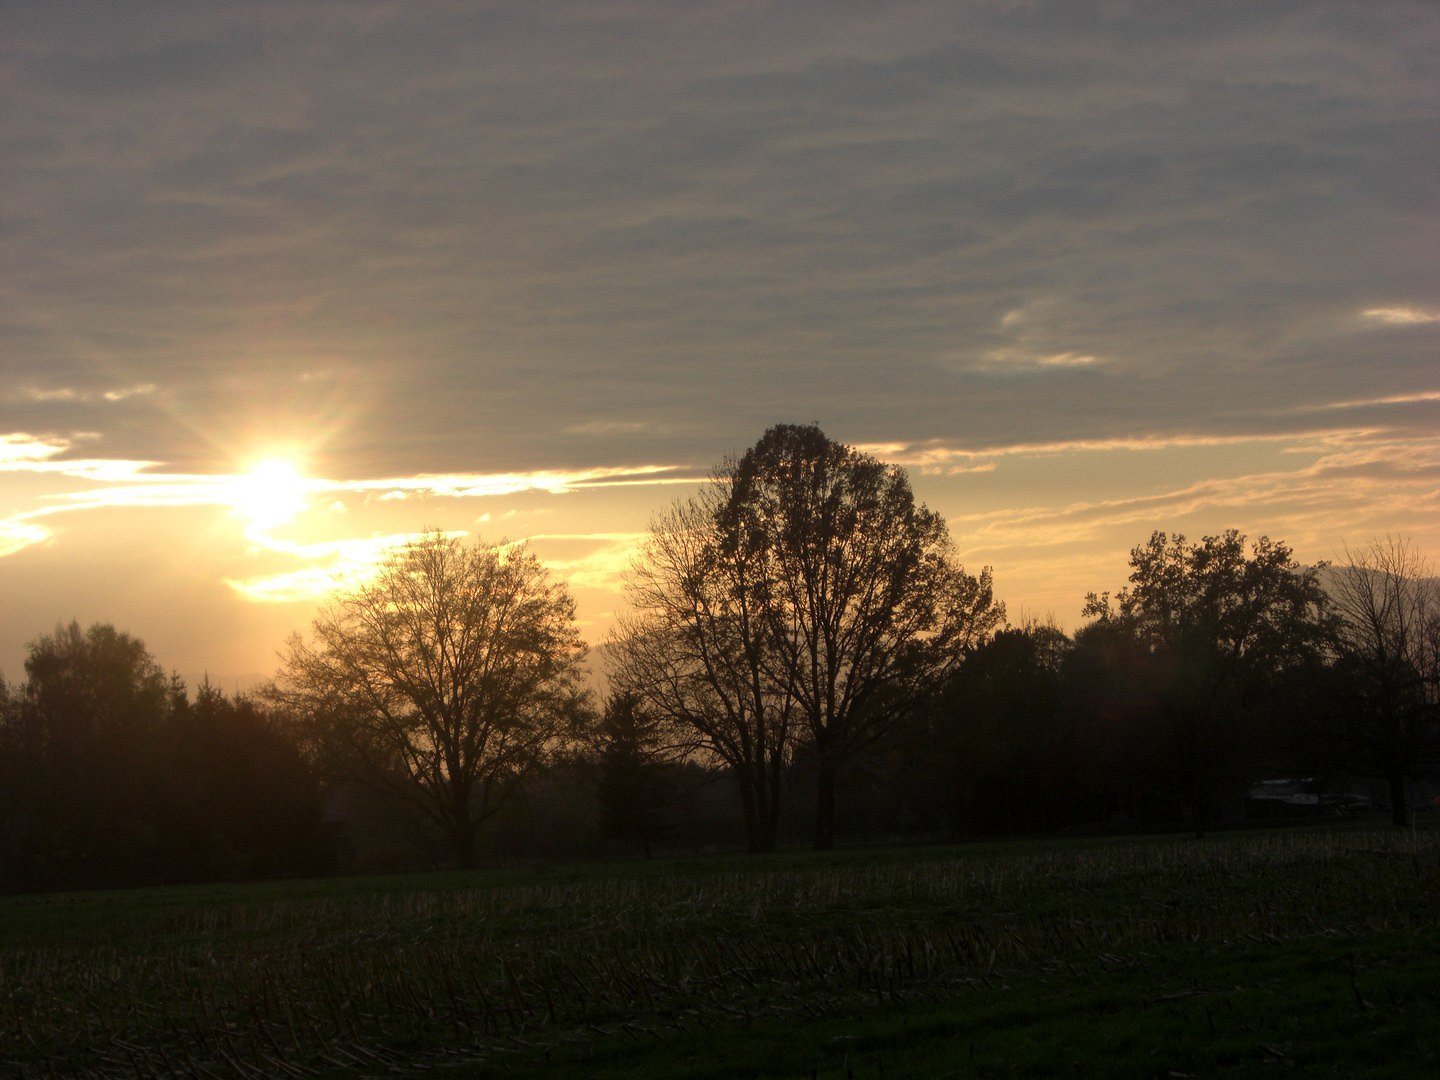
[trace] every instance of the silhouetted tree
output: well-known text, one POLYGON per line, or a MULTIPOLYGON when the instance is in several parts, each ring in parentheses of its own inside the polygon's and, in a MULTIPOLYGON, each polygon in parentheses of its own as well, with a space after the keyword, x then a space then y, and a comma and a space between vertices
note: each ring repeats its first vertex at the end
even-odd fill
POLYGON ((1440 762, 1440 582, 1425 557, 1404 539, 1388 538, 1359 551, 1346 551, 1346 562, 1331 569, 1327 584, 1339 620, 1338 653, 1325 712, 1339 761, 1352 773, 1382 778, 1388 787, 1394 824, 1407 824, 1406 784, 1422 767, 1440 762))
POLYGON ((31 643, 23 688, 0 688, 0 883, 9 888, 53 888, 225 878, 324 868, 318 787, 303 759, 295 733, 246 700, 231 700, 206 684, 191 703, 180 680, 166 677, 139 640, 102 623, 83 631, 74 622, 31 643))
POLYGON ((27 734, 22 727, 22 698, 20 692, 12 687, 0 675, 0 892, 20 887, 19 868, 26 830, 24 768, 22 750, 27 734))
POLYGON ((197 690, 193 701, 180 699, 169 717, 165 763, 167 799, 175 809, 164 831, 170 876, 207 880, 318 871, 331 865, 321 832, 322 792, 318 775, 304 753, 299 726, 250 697, 229 697, 206 681, 197 690))
POLYGON ((1074 753, 1067 778, 1073 802, 1071 825, 1110 820, 1135 824, 1174 819, 1187 802, 1155 765, 1150 745, 1155 743, 1156 717, 1160 710, 1162 682, 1157 664, 1149 649, 1125 627, 1103 619, 1078 628, 1061 669, 1063 720, 1073 732, 1074 753))
POLYGON ((755 583, 762 566, 752 551, 724 541, 720 517, 731 497, 734 476, 723 468, 695 498, 677 504, 653 523, 645 548, 629 572, 626 590, 633 612, 618 619, 610 653, 613 682, 620 691, 634 696, 646 711, 672 725, 681 750, 723 763, 738 783, 749 851, 774 850, 782 807, 782 787, 791 751, 795 695, 791 687, 775 680, 767 655, 767 630, 755 601, 755 583))
POLYGON ((915 503, 905 472, 828 438, 815 426, 777 425, 738 460, 723 464, 704 493, 660 520, 631 578, 631 597, 639 615, 622 629, 620 681, 660 714, 690 726, 742 776, 758 772, 766 782, 741 785, 747 799, 778 815, 778 782, 794 726, 800 724, 817 770, 816 847, 834 846, 836 777, 842 765, 873 743, 936 688, 970 647, 1003 621, 1003 607, 994 601, 987 569, 974 578, 956 564, 942 517, 915 503))
POLYGON ((150 656, 141 641, 102 623, 83 631, 73 622, 31 642, 25 665, 27 682, 8 710, 0 751, 6 763, 5 800, 8 875, 14 885, 27 888, 153 880, 158 874, 156 837, 163 817, 164 776, 159 764, 163 730, 177 688, 150 656))
POLYGON ((1069 727, 1064 724, 1062 668, 1070 647, 1069 639, 1055 626, 1033 624, 1000 631, 973 651, 946 684, 937 707, 938 724, 928 748, 933 758, 940 758, 950 795, 952 830, 970 832, 1008 832, 1046 830, 1063 823, 1074 793, 1073 773, 1078 762, 1069 727))
POLYGON ((1315 570, 1298 567, 1287 545, 1262 536, 1246 554, 1245 537, 1232 530, 1192 545, 1158 531, 1131 552, 1131 585, 1111 600, 1108 594, 1087 596, 1086 612, 1139 644, 1155 695, 1155 713, 1146 731, 1156 773, 1189 804, 1198 833, 1205 828, 1213 798, 1224 784, 1245 781, 1258 720, 1257 711, 1281 671, 1321 654, 1334 630, 1315 570))
POLYGON ((662 756, 667 743, 660 723, 646 713, 637 695, 615 692, 608 700, 599 724, 599 802, 603 834, 613 838, 637 842, 648 860, 653 842, 661 838, 664 832, 662 811, 668 795, 662 756))
POLYGON ((380 568, 374 580, 339 596, 313 623, 314 645, 292 637, 275 694, 294 713, 312 718, 321 747, 359 781, 410 801, 443 831, 461 866, 473 863, 477 828, 504 802, 524 775, 549 755, 585 714, 578 683, 583 647, 574 624, 574 603, 564 585, 552 583, 542 565, 524 549, 465 544, 434 532, 406 547, 380 568))

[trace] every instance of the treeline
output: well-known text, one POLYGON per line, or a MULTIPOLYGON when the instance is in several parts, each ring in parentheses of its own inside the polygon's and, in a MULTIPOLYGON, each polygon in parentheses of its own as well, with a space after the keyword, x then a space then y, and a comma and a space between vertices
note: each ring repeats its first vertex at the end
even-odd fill
POLYGON ((1087 597, 1087 623, 1071 635, 1048 623, 1009 624, 986 569, 970 574, 958 562, 943 519, 915 501, 904 471, 830 439, 813 426, 779 425, 739 458, 723 461, 702 491, 659 517, 628 578, 629 609, 603 650, 611 695, 598 703, 586 692, 572 597, 523 546, 496 547, 429 533, 323 609, 307 638, 293 638, 274 685, 251 699, 167 679, 140 642, 108 626, 64 627, 32 644, 23 685, 0 689, 0 886, 11 889, 229 878, 430 862, 466 866, 487 855, 538 856, 741 844, 761 852, 805 834, 820 848, 842 837, 954 838, 1089 828, 1206 827, 1244 815, 1247 792, 1258 780, 1307 777, 1320 786, 1372 779, 1399 824, 1440 776, 1440 590, 1427 562, 1402 539, 1381 540, 1333 567, 1300 567, 1285 543, 1228 532, 1196 541, 1158 531, 1132 551, 1128 587, 1087 597))
MULTIPOLYGON (((1440 585, 1419 553, 1402 540, 1389 539, 1350 553, 1340 566, 1300 568, 1285 545, 1263 537, 1252 546, 1234 531, 1193 543, 1159 531, 1131 552, 1130 586, 1115 596, 1091 595, 1086 608, 1091 620, 1072 635, 1045 621, 1006 626, 965 647, 962 661, 863 751, 847 761, 839 776, 838 832, 854 837, 962 838, 1082 830, 1208 827, 1250 818, 1387 808, 1394 824, 1405 825, 1440 792, 1440 585), (1263 780, 1281 780, 1289 800, 1248 798, 1263 780)), ((630 834, 635 840, 664 828, 665 713, 644 715, 639 699, 616 695, 622 715, 643 714, 618 726, 623 774, 652 796, 630 795, 630 834), (631 761, 651 761, 649 782, 631 761)), ((819 753, 803 733, 785 757, 780 784, 786 814, 804 814, 819 788, 819 753)), ((782 834, 794 838, 801 832, 792 821, 782 834)))
POLYGON ((324 871, 332 864, 321 828, 322 788, 319 773, 299 742, 295 725, 281 722, 255 700, 229 697, 205 684, 192 697, 178 678, 166 676, 139 640, 102 623, 83 630, 73 622, 33 641, 25 665, 27 680, 16 688, 0 683, 0 887, 8 891, 230 879, 324 871))

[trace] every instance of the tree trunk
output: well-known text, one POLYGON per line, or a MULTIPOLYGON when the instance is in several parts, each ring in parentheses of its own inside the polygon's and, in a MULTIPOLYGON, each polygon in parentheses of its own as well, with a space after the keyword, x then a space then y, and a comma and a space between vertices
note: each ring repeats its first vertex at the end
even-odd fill
POLYGON ((814 844, 815 850, 830 850, 834 849, 835 833, 835 804, 836 770, 834 763, 822 757, 819 762, 819 768, 817 778, 817 810, 814 844))
POLYGON ((748 853, 762 853, 774 850, 774 831, 770 824, 770 817, 764 810, 763 792, 757 792, 756 778, 747 770, 737 769, 736 775, 739 782, 748 853))
POLYGON ((451 831, 451 846, 457 865, 461 869, 472 869, 475 865, 475 829, 467 824, 457 824, 451 831))
POLYGON ((775 820, 769 815, 757 812, 746 815, 747 851, 753 854, 772 853, 776 848, 777 830, 775 820))
POLYGON ((1385 778, 1388 786, 1392 817, 1392 823, 1396 826, 1404 827, 1410 823, 1408 808, 1407 787, 1404 773, 1398 770, 1388 772, 1385 778))
POLYGON ((462 869, 471 869, 475 864, 475 841, 476 827, 470 819, 469 805, 471 792, 467 786, 456 784, 452 787, 449 820, 450 844, 457 866, 462 869))
POLYGON ((756 835, 751 838, 750 851, 753 853, 770 853, 776 851, 777 841, 777 830, 772 820, 763 819, 757 823, 756 835))

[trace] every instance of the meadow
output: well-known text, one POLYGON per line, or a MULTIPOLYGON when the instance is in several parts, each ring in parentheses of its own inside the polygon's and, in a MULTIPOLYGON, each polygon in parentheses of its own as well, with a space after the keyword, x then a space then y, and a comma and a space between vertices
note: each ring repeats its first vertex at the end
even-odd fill
POLYGON ((249 884, 0 898, 0 1072, 20 1076, 745 1076, 810 1077, 1094 1075, 1153 1077, 1306 1073, 1380 1077, 1440 1075, 1440 832, 1350 827, 1237 833, 1206 838, 1157 837, 682 858, 249 884))

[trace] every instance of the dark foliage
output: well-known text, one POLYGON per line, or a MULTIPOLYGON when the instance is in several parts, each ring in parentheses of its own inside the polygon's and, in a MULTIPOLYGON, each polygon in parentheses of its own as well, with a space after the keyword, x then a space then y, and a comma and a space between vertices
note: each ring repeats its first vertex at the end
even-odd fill
POLYGON ((989 571, 968 575, 955 559, 944 518, 915 502, 905 471, 829 438, 815 425, 776 425, 739 459, 724 463, 698 497, 678 505, 652 528, 650 544, 630 575, 630 597, 638 614, 621 628, 615 644, 616 682, 733 769, 740 783, 752 850, 774 847, 784 771, 799 747, 813 761, 816 799, 815 846, 829 848, 835 840, 837 779, 845 768, 884 741, 958 666, 966 651, 1003 622, 1003 606, 993 600, 989 571))
POLYGON ((1158 531, 1131 552, 1131 585, 1115 597, 1090 595, 1085 610, 1134 643, 1132 677, 1138 681, 1136 692, 1147 701, 1147 718, 1134 737, 1153 783, 1184 800, 1197 831, 1203 831, 1219 800, 1245 787, 1262 744, 1273 690, 1288 669, 1302 666, 1322 655, 1336 628, 1315 570, 1298 567, 1287 546, 1263 536, 1247 551, 1244 536, 1233 530, 1192 544, 1158 531))
POLYGON ((600 724, 598 793, 601 831, 605 836, 638 844, 646 858, 650 857, 653 843, 665 834, 664 807, 670 796, 668 779, 663 758, 664 740, 660 723, 647 713, 636 694, 616 693, 609 698, 600 724))
MULTIPOLYGON (((888 563, 833 559, 794 513, 737 507, 738 464, 701 498, 663 518, 634 577, 644 608, 620 642, 617 688, 596 724, 575 689, 577 651, 567 598, 524 556, 515 588, 535 601, 535 617, 492 632, 491 648, 541 641, 540 696, 492 696, 493 677, 455 701, 457 752, 507 791, 482 814, 493 826, 469 840, 467 858, 531 859, 599 854, 614 840, 643 851, 704 851, 744 841, 754 851, 797 842, 796 804, 825 804, 827 784, 845 789, 828 827, 849 840, 1171 828, 1185 819, 1198 829, 1248 813, 1355 812, 1388 799, 1397 823, 1433 798, 1440 775, 1440 600, 1427 563, 1401 541, 1377 544, 1327 576, 1296 566, 1285 544, 1228 533, 1193 544, 1158 532, 1132 552, 1129 589, 1089 599, 1092 620, 1072 636, 1038 622, 996 631, 987 581, 935 565, 926 581, 955 586, 947 608, 959 622, 941 634, 918 597, 887 593, 910 614, 872 612, 873 628, 847 602, 810 624, 837 575, 885 573, 888 563), (758 514, 744 530, 725 532, 726 514, 758 514), (811 714, 818 701, 833 724, 831 744, 811 714), (839 637, 878 634, 869 655, 839 637), (919 640, 879 640, 912 625, 919 640), (1348 785, 1373 776, 1372 796, 1348 785), (506 757, 509 736, 525 753, 506 757), (1273 792, 1297 792, 1293 808, 1273 792)), ((73 622, 34 641, 20 686, 0 685, 0 889, 13 891, 283 875, 343 866, 372 869, 436 864, 456 858, 454 831, 417 801, 375 801, 322 766, 347 763, 328 739, 347 730, 342 680, 314 683, 332 696, 259 702, 202 685, 192 696, 156 664, 140 641, 103 623, 84 631, 73 622)), ((494 597, 487 584, 459 606, 456 626, 475 621, 494 597)), ((397 692, 395 717, 439 708, 397 692)), ((410 747, 444 747, 442 724, 410 747)), ((483 548, 475 556, 485 574, 503 569, 483 548)), ((370 655, 332 650, 326 663, 370 655)), ((458 774, 442 761, 437 782, 458 774)))
POLYGON ((947 761, 947 807, 950 830, 957 834, 988 834, 1045 831, 1066 820, 1074 792, 1071 771, 1075 756, 1066 732, 1061 667, 1070 642, 1054 627, 1009 628, 975 650, 947 685, 940 698, 940 715, 947 720, 935 733, 932 745, 943 748, 942 758, 947 761))
POLYGON ((319 837, 319 790, 290 731, 249 701, 229 699, 207 686, 191 704, 180 681, 166 677, 140 641, 103 623, 83 631, 73 622, 31 643, 26 684, 4 693, 0 726, 0 885, 9 891, 223 878, 324 868, 325 860, 319 837))

